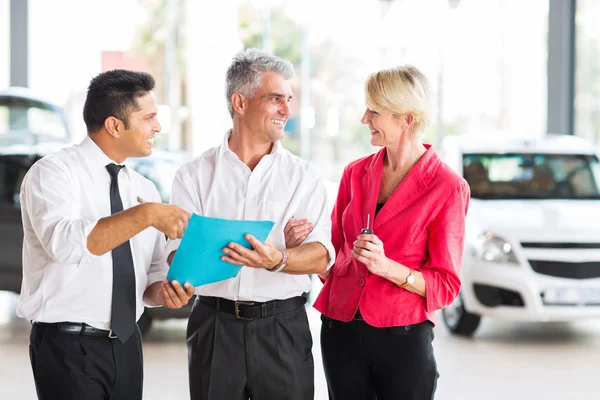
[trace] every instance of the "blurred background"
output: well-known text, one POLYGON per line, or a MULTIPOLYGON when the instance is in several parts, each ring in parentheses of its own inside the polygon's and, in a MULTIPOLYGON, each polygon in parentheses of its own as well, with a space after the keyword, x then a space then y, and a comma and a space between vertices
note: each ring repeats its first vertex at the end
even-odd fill
POLYGON ((295 93, 294 114, 287 126, 286 147, 319 165, 329 178, 339 177, 341 165, 369 150, 368 138, 359 121, 364 108, 363 82, 370 71, 401 64, 414 64, 426 73, 436 94, 437 117, 424 136, 428 142, 437 143, 442 137, 459 133, 516 131, 535 136, 547 132, 572 133, 596 142, 600 126, 599 24, 600 6, 595 0, 557 0, 357 0, 350 5, 338 0, 231 0, 216 2, 184 0, 52 0, 0 0, 0 87, 23 86, 63 107, 75 142, 86 134, 80 112, 90 78, 103 70, 127 68, 151 72, 157 79, 157 98, 160 103, 164 129, 158 147, 170 150, 185 150, 191 157, 216 144, 230 125, 223 92, 224 71, 234 53, 243 48, 254 47, 270 51, 293 62, 297 72, 292 85, 295 93), (553 114, 568 113, 567 125, 548 126, 553 114), (554 85, 558 98, 548 100, 554 85), (552 20, 551 5, 558 15, 552 20))
MULTIPOLYGON (((600 6, 595 0, 579 0, 573 12, 575 43, 556 56, 557 67, 572 69, 551 73, 549 46, 564 46, 561 42, 573 40, 562 36, 549 43, 553 36, 549 10, 552 0, 481 0, 357 0, 350 4, 337 0, 233 0, 221 1, 165 0, 52 0, 0 0, 0 87, 23 86, 64 108, 74 142, 86 135, 81 113, 87 83, 97 73, 119 67, 147 71, 155 75, 164 130, 157 147, 169 150, 183 150, 193 157, 218 143, 230 124, 224 98, 224 71, 236 51, 249 47, 264 49, 292 61, 295 66, 293 115, 287 125, 286 147, 318 165, 327 178, 336 179, 347 162, 370 151, 367 133, 359 122, 364 110, 363 82, 368 74, 378 69, 401 64, 414 64, 426 73, 435 92, 437 117, 424 135, 427 141, 435 143, 448 134, 518 131, 535 137, 547 131, 548 115, 562 110, 548 108, 549 82, 560 88, 574 79, 561 102, 575 104, 569 132, 594 140, 600 127, 600 77, 600 29, 597 22, 600 6), (568 56, 577 58, 574 69, 568 56)), ((571 1, 555 1, 562 10, 571 1)), ((568 24, 565 13, 555 24, 568 24)))
MULTIPOLYGON (((372 152, 368 129, 359 122, 365 109, 363 83, 370 72, 402 64, 414 64, 427 75, 435 94, 435 116, 423 139, 440 147, 449 137, 544 139, 549 132, 582 138, 594 154, 600 145, 600 1, 591 0, 135 0, 0 0, 0 177, 13 188, 1 189, 0 258, 0 330, 0 399, 33 399, 35 394, 27 353, 29 324, 13 316, 20 284, 20 255, 22 235, 18 205, 18 184, 30 163, 67 144, 80 141, 86 134, 82 113, 88 82, 98 73, 117 68, 146 71, 154 74, 162 132, 157 137, 152 158, 131 161, 136 169, 154 181, 167 202, 172 177, 180 164, 219 144, 231 124, 225 101, 225 71, 235 53, 244 48, 257 47, 292 61, 294 66, 292 115, 286 126, 285 148, 317 165, 327 183, 332 202, 345 164, 372 152), (15 161, 16 154, 30 161, 15 161)), ((596 318, 569 323, 484 321, 474 338, 455 335, 438 323, 436 345, 441 376, 436 399, 575 399, 600 397, 593 374, 600 366, 600 324, 596 318)), ((146 399, 188 398, 185 339, 185 315, 145 315, 146 399)), ((310 310, 315 343, 317 399, 326 399, 326 387, 320 363, 318 314, 310 310)), ((600 291, 600 250, 594 250, 595 267, 593 292, 600 291)), ((595 154, 594 158, 595 189, 597 194, 600 171, 595 154)), ((315 281, 311 299, 318 293, 319 283, 315 281)), ((600 211, 596 199, 591 210, 600 211)))

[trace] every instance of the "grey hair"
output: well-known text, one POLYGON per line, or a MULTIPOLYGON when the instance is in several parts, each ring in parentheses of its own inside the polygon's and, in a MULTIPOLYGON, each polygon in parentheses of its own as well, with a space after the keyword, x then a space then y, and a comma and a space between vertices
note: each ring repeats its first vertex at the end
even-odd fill
POLYGON ((242 93, 245 97, 250 98, 254 95, 254 90, 261 86, 261 74, 267 72, 273 72, 283 77, 287 80, 292 79, 294 75, 294 68, 292 63, 276 56, 252 48, 241 51, 234 56, 233 60, 226 73, 226 92, 227 104, 230 115, 233 117, 233 112, 232 95, 235 93, 242 93))

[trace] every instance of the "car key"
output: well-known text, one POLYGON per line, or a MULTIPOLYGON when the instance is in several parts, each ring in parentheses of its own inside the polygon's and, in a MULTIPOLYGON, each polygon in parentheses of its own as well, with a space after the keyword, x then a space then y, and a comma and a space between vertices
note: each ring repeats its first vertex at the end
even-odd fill
POLYGON ((361 234, 373 234, 373 230, 371 229, 370 228, 370 214, 368 214, 367 217, 367 224, 365 229, 364 227, 361 231, 361 234))

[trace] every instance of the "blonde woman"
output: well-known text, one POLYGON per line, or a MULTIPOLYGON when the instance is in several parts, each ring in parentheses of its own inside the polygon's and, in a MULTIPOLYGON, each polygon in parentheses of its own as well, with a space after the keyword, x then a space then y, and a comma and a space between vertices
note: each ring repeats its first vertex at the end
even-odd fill
POLYGON ((464 241, 465 221, 470 195, 468 184, 439 159, 432 146, 422 143, 421 135, 431 118, 431 89, 424 75, 415 67, 405 66, 380 71, 368 76, 365 86, 367 108, 361 120, 369 129, 371 145, 383 148, 374 154, 350 163, 345 169, 332 216, 332 242, 337 254, 336 261, 327 276, 315 306, 322 314, 321 346, 330 400, 370 399, 376 394, 378 400, 395 399, 420 400, 433 398, 438 376, 432 345, 434 313, 452 302, 460 290, 459 272, 464 241))

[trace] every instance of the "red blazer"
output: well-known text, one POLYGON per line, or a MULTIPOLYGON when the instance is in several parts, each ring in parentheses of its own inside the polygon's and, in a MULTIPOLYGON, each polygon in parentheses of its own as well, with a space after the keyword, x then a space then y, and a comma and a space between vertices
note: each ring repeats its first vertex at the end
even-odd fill
POLYGON ((450 304, 458 294, 460 289, 459 271, 461 266, 465 229, 465 219, 470 197, 470 191, 467 182, 442 162, 431 146, 426 145, 427 150, 375 217, 371 227, 383 243, 386 256, 412 269, 422 272, 426 283, 426 298, 399 287, 391 281, 369 273, 365 265, 355 260, 351 255, 353 243, 367 223, 367 214, 375 215, 384 158, 386 149, 351 163, 345 168, 332 216, 332 242, 336 252, 336 259, 331 272, 313 306, 326 316, 339 321, 350 321, 359 307, 365 322, 377 327, 401 326, 419 323, 427 319, 434 321, 434 312, 450 304))

